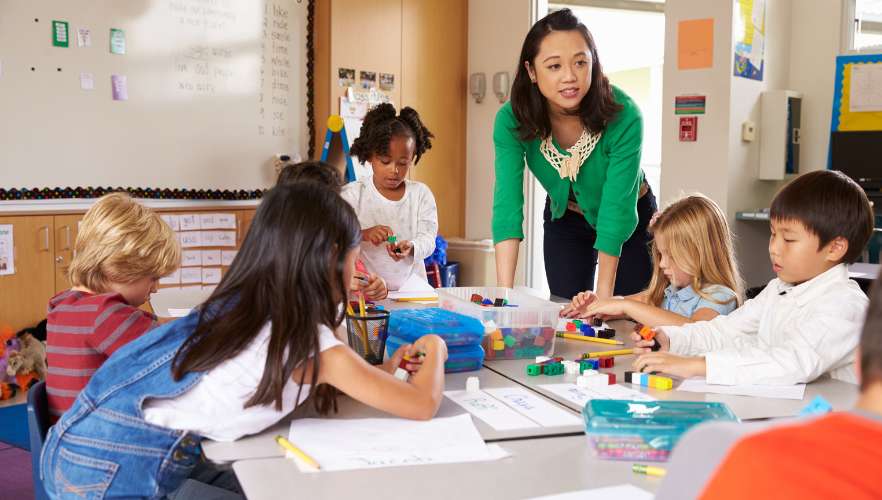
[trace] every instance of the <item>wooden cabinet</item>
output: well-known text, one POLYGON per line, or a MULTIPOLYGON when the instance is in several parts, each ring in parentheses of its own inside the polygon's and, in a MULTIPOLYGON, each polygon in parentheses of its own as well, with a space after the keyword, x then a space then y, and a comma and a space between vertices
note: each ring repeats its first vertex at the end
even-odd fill
POLYGON ((54 217, 50 215, 30 216, 0 217, 0 224, 12 224, 13 230, 14 274, 0 276, 0 326, 8 325, 17 330, 34 324, 45 316, 47 303, 55 291, 55 259, 54 217))
MULTIPOLYGON (((79 226, 84 214, 84 210, 78 213, 0 214, 0 224, 12 224, 13 230, 15 275, 0 276, 0 326, 8 325, 17 330, 34 325, 45 318, 48 301, 53 295, 70 287, 67 271, 72 259, 79 226)), ((226 247, 226 251, 239 248, 255 214, 254 208, 215 207, 199 208, 169 208, 155 209, 159 214, 230 213, 236 214, 236 248, 226 247)), ((226 272, 227 267, 223 266, 222 272, 226 272)))
POLYGON ((84 215, 76 215, 60 215, 54 217, 55 256, 54 259, 56 272, 55 275, 55 289, 56 293, 60 292, 71 287, 67 274, 68 267, 73 259, 74 253, 74 247, 78 232, 78 226, 84 215))

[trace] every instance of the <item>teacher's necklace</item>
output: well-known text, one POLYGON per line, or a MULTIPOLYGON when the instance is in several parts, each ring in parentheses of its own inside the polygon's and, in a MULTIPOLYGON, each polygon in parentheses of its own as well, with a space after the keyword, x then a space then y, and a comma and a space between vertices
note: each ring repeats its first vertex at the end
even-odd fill
POLYGON ((554 146, 552 142, 552 138, 550 134, 540 143, 540 150, 544 157, 558 173, 562 179, 568 178, 572 181, 575 181, 581 166, 590 155, 600 139, 602 132, 594 133, 589 133, 587 130, 583 129, 581 136, 575 144, 567 150, 568 156, 561 153, 554 146))

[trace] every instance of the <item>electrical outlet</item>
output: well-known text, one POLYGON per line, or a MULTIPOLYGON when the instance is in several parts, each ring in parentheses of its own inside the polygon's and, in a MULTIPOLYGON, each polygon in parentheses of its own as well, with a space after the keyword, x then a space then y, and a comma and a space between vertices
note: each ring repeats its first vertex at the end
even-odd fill
POLYGON ((753 142, 756 137, 756 126, 754 122, 750 121, 745 121, 742 125, 742 140, 746 142, 753 142))

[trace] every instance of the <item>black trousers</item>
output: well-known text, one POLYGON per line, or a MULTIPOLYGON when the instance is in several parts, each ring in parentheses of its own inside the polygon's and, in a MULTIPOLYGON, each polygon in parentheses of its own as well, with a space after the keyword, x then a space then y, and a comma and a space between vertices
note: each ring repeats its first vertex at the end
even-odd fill
MULTIPOLYGON (((582 291, 593 290, 598 253, 594 246, 596 238, 596 232, 581 214, 567 210, 560 219, 551 220, 550 199, 546 198, 544 214, 544 257, 546 273, 551 294, 560 297, 568 299, 582 291)), ((655 197, 651 190, 637 201, 638 223, 633 235, 624 243, 618 266, 614 290, 614 295, 626 295, 640 292, 646 288, 652 276, 652 263, 650 250, 651 236, 647 230, 651 218, 657 209, 655 197)))

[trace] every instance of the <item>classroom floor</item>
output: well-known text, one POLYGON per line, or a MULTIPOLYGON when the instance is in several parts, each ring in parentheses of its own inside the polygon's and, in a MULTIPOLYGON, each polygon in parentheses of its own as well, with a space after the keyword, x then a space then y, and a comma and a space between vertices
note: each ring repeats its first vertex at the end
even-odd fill
POLYGON ((29 452, 0 442, 0 500, 25 500, 34 498, 32 478, 31 456, 29 452))

